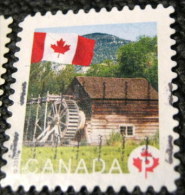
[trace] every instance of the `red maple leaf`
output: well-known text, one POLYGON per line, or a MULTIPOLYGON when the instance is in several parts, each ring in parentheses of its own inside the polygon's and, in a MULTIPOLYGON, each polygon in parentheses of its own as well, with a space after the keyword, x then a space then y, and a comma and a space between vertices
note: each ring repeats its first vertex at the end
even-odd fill
POLYGON ((153 157, 151 153, 150 154, 147 150, 143 150, 145 151, 141 152, 141 156, 146 158, 145 159, 143 162, 143 159, 138 158, 140 157, 134 158, 133 159, 133 165, 138 168, 139 172, 145 171, 145 179, 147 176, 147 172, 153 172, 155 168, 159 165, 159 158, 157 158, 153 157), (152 158, 153 163, 152 164, 150 167, 146 167, 145 170, 142 170, 142 163, 145 163, 146 165, 150 163, 150 160, 148 159, 149 157, 152 158))
POLYGON ((154 168, 158 166, 159 164, 159 158, 154 158, 153 156, 153 165, 151 167, 147 167, 146 170, 148 172, 153 172, 154 168))
POLYGON ((57 44, 51 44, 51 48, 53 49, 55 53, 63 54, 69 50, 70 50, 70 45, 65 44, 65 40, 64 42, 63 39, 59 39, 61 40, 57 41, 57 44))
POLYGON ((141 154, 141 156, 146 157, 152 157, 152 154, 150 153, 146 150, 144 150, 141 154))
POLYGON ((148 172, 153 172, 153 169, 159 165, 159 158, 154 158, 151 153, 150 153, 146 150, 142 152, 141 155, 141 156, 146 157, 145 163, 148 164, 149 162, 147 159, 147 157, 152 157, 153 161, 153 165, 151 167, 147 167, 146 170, 148 172))
POLYGON ((133 158, 133 165, 137 167, 140 173, 142 170, 142 160, 139 158, 133 158))

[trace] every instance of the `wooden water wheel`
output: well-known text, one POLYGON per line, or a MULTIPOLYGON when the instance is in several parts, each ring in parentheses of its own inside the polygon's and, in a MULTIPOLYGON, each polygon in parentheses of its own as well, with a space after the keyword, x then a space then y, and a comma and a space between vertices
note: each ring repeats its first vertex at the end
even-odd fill
POLYGON ((66 96, 60 97, 62 96, 54 96, 48 95, 47 98, 38 98, 32 99, 32 104, 35 103, 39 104, 44 102, 45 103, 46 103, 45 107, 44 126, 43 128, 39 127, 41 129, 41 133, 37 136, 36 137, 37 125, 38 127, 37 121, 39 121, 39 107, 37 107, 36 116, 35 122, 36 121, 34 132, 33 138, 34 140, 33 141, 37 143, 56 143, 58 144, 68 142, 74 139, 76 134, 78 130, 83 128, 85 124, 85 116, 82 111, 80 111, 76 101, 66 96))

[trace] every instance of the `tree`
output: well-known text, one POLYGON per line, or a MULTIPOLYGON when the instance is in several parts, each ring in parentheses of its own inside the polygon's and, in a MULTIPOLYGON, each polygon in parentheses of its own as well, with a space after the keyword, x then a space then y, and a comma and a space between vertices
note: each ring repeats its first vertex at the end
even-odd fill
POLYGON ((30 95, 33 95, 34 97, 38 97, 39 93, 41 95, 46 93, 47 90, 49 90, 48 88, 51 82, 53 81, 54 73, 51 67, 51 63, 49 62, 39 62, 41 63, 36 63, 31 65, 30 76, 29 86, 28 93, 28 97, 30 97, 30 95))
POLYGON ((118 75, 119 71, 119 65, 114 62, 110 60, 107 60, 102 63, 100 64, 95 64, 91 65, 90 69, 87 71, 86 75, 88 76, 92 76, 107 77, 116 77, 114 76, 118 75))
POLYGON ((75 66, 73 65, 66 65, 65 69, 60 70, 57 74, 56 77, 57 84, 56 89, 56 93, 58 90, 58 94, 60 92, 65 92, 65 91, 74 78, 74 77, 79 76, 83 75, 82 74, 76 73, 75 66))
POLYGON ((51 62, 39 62, 41 63, 36 63, 31 65, 30 76, 29 86, 28 93, 28 99, 30 99, 32 95, 33 97, 44 96, 45 96, 48 90, 50 94, 57 94, 64 93, 68 86, 74 78, 76 76, 82 75, 77 73, 76 73, 74 65, 67 65, 61 70, 55 70, 52 66, 51 62))
POLYGON ((157 72, 157 37, 152 37, 154 38, 142 36, 135 42, 132 42, 125 45, 121 47, 118 51, 118 62, 120 66, 119 67, 119 77, 143 77, 149 80, 149 81, 156 90, 158 85, 157 72))

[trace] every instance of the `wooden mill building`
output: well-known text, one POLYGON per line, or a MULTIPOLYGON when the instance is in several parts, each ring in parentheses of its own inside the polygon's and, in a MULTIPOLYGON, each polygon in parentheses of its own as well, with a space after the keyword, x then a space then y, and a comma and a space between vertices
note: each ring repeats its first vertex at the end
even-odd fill
POLYGON ((147 136, 153 136, 157 133, 158 129, 158 95, 157 91, 153 88, 147 80, 143 78, 120 78, 98 77, 92 77, 80 76, 75 78, 67 90, 65 95, 72 95, 76 101, 81 110, 85 113, 86 121, 84 129, 86 138, 88 143, 93 144, 97 144, 99 141, 99 136, 102 135, 104 144, 109 137, 113 132, 124 133, 126 137, 131 139, 138 140, 143 140, 147 136))

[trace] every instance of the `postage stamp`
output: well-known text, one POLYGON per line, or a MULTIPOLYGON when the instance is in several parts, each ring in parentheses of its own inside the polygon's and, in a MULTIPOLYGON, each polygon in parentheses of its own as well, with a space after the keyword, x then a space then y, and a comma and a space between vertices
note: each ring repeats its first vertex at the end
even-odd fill
POLYGON ((53 16, 49 11, 46 15, 27 16, 20 26, 23 30, 18 35, 22 40, 16 44, 21 50, 15 54, 20 59, 13 65, 19 70, 13 75, 17 82, 11 86, 16 91, 10 98, 15 103, 9 109, 13 115, 8 120, 12 127, 6 132, 11 138, 3 144, 8 148, 8 152, 2 156, 8 162, 1 170, 7 174, 1 182, 3 186, 11 185, 15 190, 20 184, 26 189, 34 185, 38 190, 46 184, 51 190, 58 186, 65 190, 72 185, 76 191, 85 185, 90 192, 98 185, 104 191, 109 186, 113 186, 114 190, 119 191, 122 186, 126 186, 129 191, 138 186, 144 191, 151 185, 156 191, 165 185, 170 192, 176 189, 175 181, 180 175, 173 169, 179 162, 173 155, 178 151, 178 147, 174 145, 174 141, 178 136, 172 129, 179 124, 172 117, 178 111, 171 105, 177 100, 171 93, 177 87, 172 84, 172 80, 177 75, 170 70, 177 64, 170 59, 176 53, 170 47, 176 42, 169 37, 175 32, 169 26, 175 21, 169 16, 174 11, 172 7, 165 8, 159 5, 155 10, 148 5, 143 11, 138 7, 131 11, 126 6, 121 12, 114 8, 109 12, 103 9, 99 12, 92 10, 87 14, 81 10, 76 14, 69 12, 65 15, 60 12, 53 16))
MULTIPOLYGON (((8 48, 5 47, 6 43, 8 43, 10 41, 8 37, 7 36, 11 31, 10 27, 9 29, 8 26, 12 21, 12 18, 5 19, 3 16, 0 16, 0 84, 1 86, 4 82, 4 81, 1 77, 2 74, 5 73, 6 70, 1 66, 5 63, 6 63, 7 59, 5 57, 4 59, 4 54, 6 54, 8 52, 8 48)), ((3 92, 0 88, 0 94, 1 96, 3 92)))

